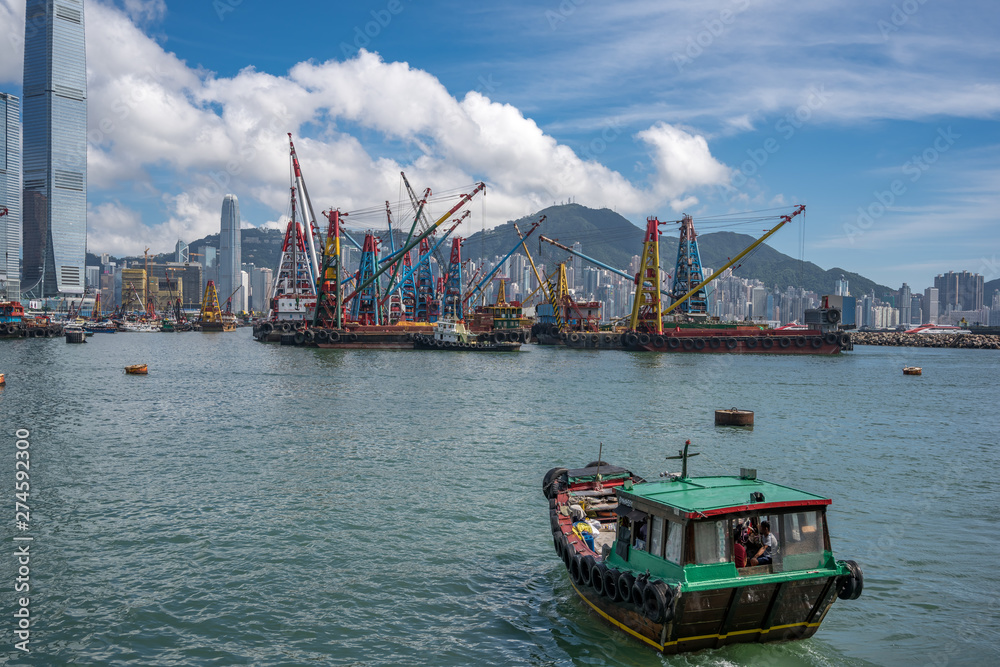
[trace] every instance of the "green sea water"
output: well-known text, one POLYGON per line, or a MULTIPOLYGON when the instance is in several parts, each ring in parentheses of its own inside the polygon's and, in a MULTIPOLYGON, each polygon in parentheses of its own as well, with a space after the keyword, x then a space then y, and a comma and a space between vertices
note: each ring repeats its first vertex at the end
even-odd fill
POLYGON ((245 328, 233 333, 97 334, 85 346, 44 339, 0 341, 0 368, 9 383, 0 393, 0 546, 0 664, 284 665, 607 665, 969 665, 1000 663, 1000 578, 997 574, 998 490, 997 416, 1000 357, 995 351, 861 347, 838 357, 690 355, 579 351, 526 346, 520 354, 314 350, 255 343, 245 328), (587 464, 603 442, 604 459, 650 477, 677 464, 663 460, 691 438, 693 474, 729 474, 754 466, 762 478, 832 497, 829 520, 835 555, 859 561, 867 576, 860 600, 836 603, 815 638, 795 643, 729 647, 666 659, 606 625, 576 599, 552 546, 540 480, 548 468, 587 464), (30 536, 30 654, 15 649, 18 606, 16 537, 30 536), (15 527, 15 430, 30 431, 30 526, 25 532, 15 527), (757 413, 753 430, 714 427, 713 410, 736 406, 757 413), (123 365, 146 362, 149 376, 125 376, 123 365), (923 376, 902 376, 904 365, 923 366, 923 376))

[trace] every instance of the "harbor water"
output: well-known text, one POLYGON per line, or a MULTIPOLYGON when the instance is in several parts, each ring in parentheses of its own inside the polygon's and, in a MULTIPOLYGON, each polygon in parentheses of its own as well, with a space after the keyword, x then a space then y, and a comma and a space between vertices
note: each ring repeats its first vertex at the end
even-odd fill
POLYGON ((518 354, 303 349, 255 343, 245 328, 233 333, 97 334, 83 346, 45 339, 0 340, 0 368, 8 383, 0 392, 0 486, 7 514, 0 521, 0 664, 351 665, 963 665, 1000 663, 998 433, 1000 354, 993 350, 861 348, 837 357, 692 355, 578 351, 527 346, 518 354), (865 591, 856 602, 837 601, 814 639, 784 644, 737 646, 666 658, 604 624, 576 598, 553 548, 540 478, 551 467, 583 465, 599 456, 650 478, 678 464, 668 460, 688 438, 700 456, 690 461, 693 474, 736 474, 741 466, 757 468, 761 478, 832 497, 828 521, 836 557, 855 559, 865 569, 865 591), (30 536, 30 654, 15 648, 18 604, 16 538, 30 536), (30 527, 15 527, 15 434, 18 428, 30 432, 30 527), (753 429, 714 426, 714 410, 733 407, 756 412, 753 429), (124 375, 125 364, 149 363, 148 376, 124 375), (923 376, 903 376, 909 365, 923 366, 923 376))

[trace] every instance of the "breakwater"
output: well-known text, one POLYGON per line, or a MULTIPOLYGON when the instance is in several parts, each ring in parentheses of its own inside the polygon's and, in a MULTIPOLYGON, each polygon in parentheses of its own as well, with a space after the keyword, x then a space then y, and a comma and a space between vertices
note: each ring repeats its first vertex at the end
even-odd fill
POLYGON ((901 332, 851 332, 851 339, 855 344, 865 345, 915 347, 956 348, 975 349, 1000 349, 1000 336, 977 334, 909 334, 901 332))

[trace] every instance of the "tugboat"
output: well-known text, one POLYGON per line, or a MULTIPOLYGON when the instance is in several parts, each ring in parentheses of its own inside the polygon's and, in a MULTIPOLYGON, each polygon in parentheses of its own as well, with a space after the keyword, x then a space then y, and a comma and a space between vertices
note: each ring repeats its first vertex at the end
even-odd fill
POLYGON ((462 321, 444 318, 438 320, 431 335, 416 333, 412 335, 414 349, 423 350, 458 350, 504 352, 518 351, 521 346, 520 342, 495 342, 491 339, 481 340, 482 334, 478 337, 470 332, 462 321))
POLYGON ((807 638, 814 635, 836 598, 854 601, 863 590, 863 570, 852 560, 834 560, 826 520, 827 498, 756 479, 756 470, 742 469, 739 476, 689 477, 687 471, 688 443, 675 459, 683 459, 681 474, 663 473, 660 480, 648 482, 626 469, 597 460, 580 469, 553 468, 543 477, 543 491, 549 503, 555 550, 570 573, 573 588, 582 600, 604 620, 666 655, 740 643, 760 643, 807 638))

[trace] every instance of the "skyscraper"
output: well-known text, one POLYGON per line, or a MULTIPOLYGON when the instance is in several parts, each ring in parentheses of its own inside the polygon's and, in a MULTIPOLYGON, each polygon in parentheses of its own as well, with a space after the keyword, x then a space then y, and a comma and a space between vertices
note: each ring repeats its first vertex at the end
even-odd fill
POLYGON ((0 300, 20 300, 20 269, 19 264, 21 237, 21 145, 19 111, 20 107, 19 98, 0 92, 0 212, 6 209, 6 214, 0 217, 0 300))
POLYGON ((937 324, 939 316, 939 290, 934 287, 929 287, 925 289, 923 307, 924 323, 937 324))
POLYGON ((911 316, 911 308, 912 292, 909 286, 904 281, 898 293, 898 297, 899 320, 901 324, 909 325, 911 316))
POLYGON ((219 258, 219 294, 220 306, 224 308, 226 299, 232 296, 233 312, 238 312, 238 305, 244 301, 241 294, 235 294, 236 290, 241 287, 241 248, 239 203, 236 195, 228 194, 224 198, 222 206, 219 258))
POLYGON ((86 247, 87 113, 86 65, 83 4, 77 0, 26 0, 23 85, 24 136, 23 141, 23 290, 37 296, 54 296, 58 294, 82 294, 84 290, 84 267, 86 247))

